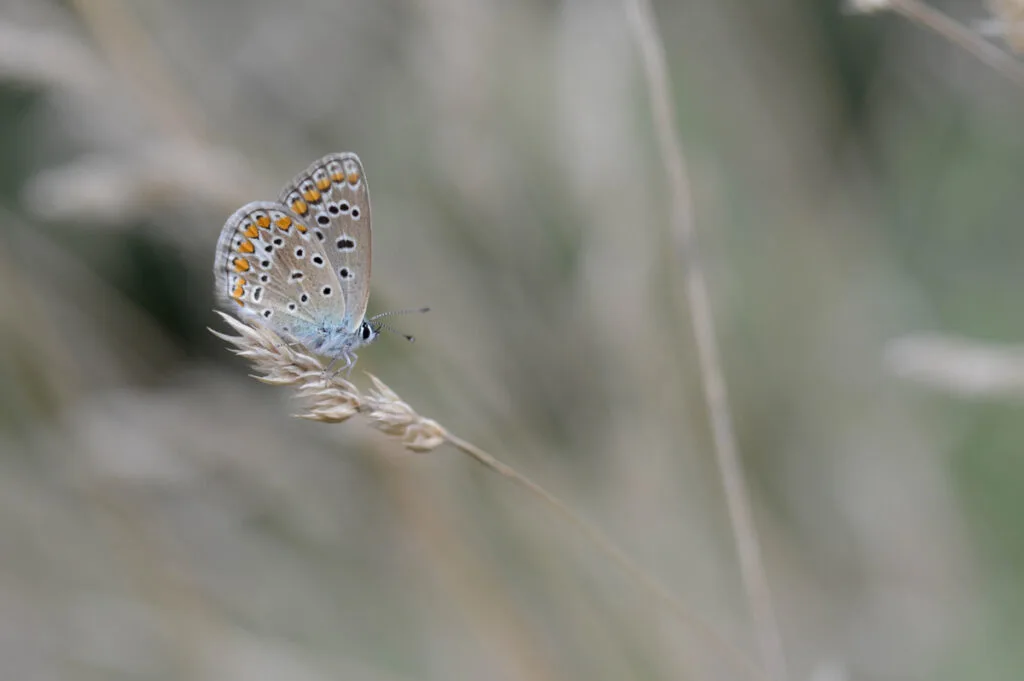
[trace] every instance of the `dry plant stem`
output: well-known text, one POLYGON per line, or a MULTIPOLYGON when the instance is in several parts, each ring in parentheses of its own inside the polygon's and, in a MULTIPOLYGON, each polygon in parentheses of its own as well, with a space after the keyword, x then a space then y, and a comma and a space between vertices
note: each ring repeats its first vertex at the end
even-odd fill
POLYGON ((690 626, 705 639, 713 642, 724 649, 734 659, 740 661, 753 678, 766 679, 764 672, 753 663, 745 654, 706 625, 687 614, 688 610, 681 600, 653 578, 612 542, 605 534, 582 518, 557 497, 532 480, 473 444, 446 431, 444 437, 449 444, 488 468, 511 480, 545 503, 579 530, 602 552, 622 568, 632 580, 673 612, 680 621, 690 626))
POLYGON ((657 138, 670 187, 674 250, 685 274, 685 287, 695 336, 701 379, 712 432, 715 455, 721 475, 744 585, 754 621, 762 660, 768 675, 777 681, 788 679, 787 663, 765 571, 738 452, 716 338, 712 311, 697 240, 689 179, 681 144, 675 129, 676 119, 667 72, 664 47, 657 29, 653 11, 648 0, 625 0, 626 8, 643 63, 657 138))
POLYGON ((1014 58, 985 39, 974 31, 918 0, 890 0, 891 10, 920 25, 932 30, 973 55, 984 63, 1012 81, 1018 86, 1024 87, 1024 67, 1014 58))

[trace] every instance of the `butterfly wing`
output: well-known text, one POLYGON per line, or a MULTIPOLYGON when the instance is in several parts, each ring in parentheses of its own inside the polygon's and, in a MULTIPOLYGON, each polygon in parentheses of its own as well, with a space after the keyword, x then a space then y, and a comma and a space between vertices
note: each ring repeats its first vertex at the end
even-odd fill
POLYGON ((282 204, 262 201, 247 204, 230 216, 223 227, 217 244, 214 268, 217 297, 227 306, 234 304, 243 316, 253 316, 283 336, 300 342, 315 349, 324 336, 321 329, 340 324, 345 315, 345 297, 323 243, 314 236, 308 223, 282 204))
POLYGON ((335 153, 323 157, 297 176, 282 192, 280 201, 309 225, 311 238, 323 246, 323 251, 330 263, 330 269, 339 283, 344 299, 344 316, 342 324, 346 332, 353 334, 363 321, 369 299, 371 266, 371 225, 370 202, 366 180, 360 160, 355 153, 335 153))

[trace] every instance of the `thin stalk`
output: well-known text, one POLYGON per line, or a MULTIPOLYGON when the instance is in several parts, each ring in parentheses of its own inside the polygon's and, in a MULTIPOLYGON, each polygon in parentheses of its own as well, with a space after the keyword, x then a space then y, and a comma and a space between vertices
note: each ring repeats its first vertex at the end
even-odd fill
POLYGON ((665 52, 649 0, 624 0, 636 44, 642 57, 643 69, 647 82, 654 126, 671 194, 672 239, 675 253, 685 277, 685 289, 695 337, 702 386, 713 439, 714 453, 722 480, 742 577, 758 640, 762 661, 770 677, 778 681, 785 681, 788 677, 786 658, 754 522, 737 446, 714 326, 713 314, 697 238, 688 171, 680 140, 676 131, 676 118, 666 65, 665 52))
POLYGON ((1024 88, 1024 68, 1016 59, 991 43, 974 31, 939 11, 917 0, 890 0, 890 9, 919 25, 931 30, 970 53, 984 63, 1019 86, 1024 88))
POLYGON ((637 584, 657 600, 669 608, 680 621, 691 627, 702 637, 713 642, 742 663, 752 677, 764 680, 768 678, 742 651, 716 633, 706 625, 690 616, 687 608, 680 598, 669 591, 627 555, 600 530, 585 520, 556 496, 534 481, 475 445, 445 430, 444 438, 449 444, 491 470, 519 485, 565 519, 591 541, 595 547, 619 566, 637 584))

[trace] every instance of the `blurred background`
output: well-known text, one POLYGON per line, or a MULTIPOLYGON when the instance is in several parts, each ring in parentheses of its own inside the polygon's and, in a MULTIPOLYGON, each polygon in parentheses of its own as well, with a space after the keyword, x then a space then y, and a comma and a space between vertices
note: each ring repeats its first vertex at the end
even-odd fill
MULTIPOLYGON (((259 384, 206 328, 225 328, 212 311, 212 252, 225 217, 246 201, 273 198, 292 176, 328 151, 357 151, 370 178, 375 231, 372 311, 431 305, 433 312, 397 321, 418 343, 387 336, 362 352, 354 379, 372 370, 418 410, 537 479, 592 521, 687 602, 690 612, 755 659, 757 651, 708 432, 682 279, 670 250, 668 197, 637 57, 621 4, 612 1, 54 0, 0 0, 0 675, 5 679, 287 681, 746 679, 740 664, 680 624, 579 536, 515 487, 447 448, 416 456, 356 420, 334 426, 297 421, 288 391, 259 384)), ((836 2, 816 0, 656 1, 694 186, 696 215, 741 449, 793 680, 1021 679, 1024 666, 1024 420, 1020 400, 958 399, 897 379, 885 368, 887 343, 922 330, 1014 344, 1024 339, 1022 91, 957 48, 894 15, 850 16, 836 2)), ((983 3, 963 1, 936 5, 965 23, 988 16, 983 3)))

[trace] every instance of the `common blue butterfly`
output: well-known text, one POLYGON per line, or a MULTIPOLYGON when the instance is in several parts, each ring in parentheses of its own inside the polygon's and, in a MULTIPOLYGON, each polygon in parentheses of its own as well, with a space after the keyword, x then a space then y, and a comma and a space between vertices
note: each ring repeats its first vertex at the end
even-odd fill
POLYGON ((311 165, 284 188, 277 202, 257 201, 246 204, 228 218, 219 236, 214 266, 217 298, 244 317, 254 318, 285 339, 299 343, 314 352, 342 362, 349 370, 356 360, 355 350, 372 342, 385 325, 376 318, 365 319, 370 289, 371 259, 371 212, 366 179, 358 156, 353 153, 329 154, 311 165))

